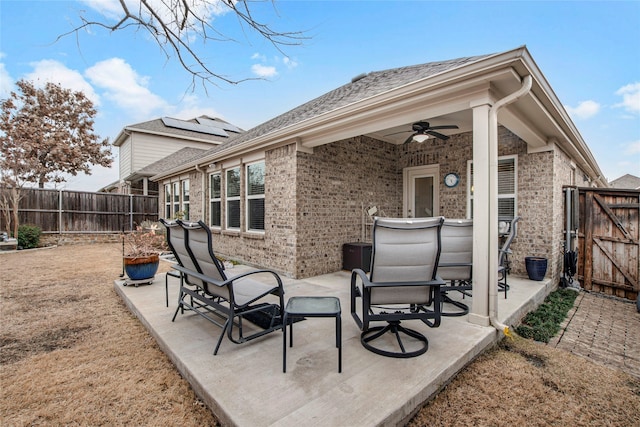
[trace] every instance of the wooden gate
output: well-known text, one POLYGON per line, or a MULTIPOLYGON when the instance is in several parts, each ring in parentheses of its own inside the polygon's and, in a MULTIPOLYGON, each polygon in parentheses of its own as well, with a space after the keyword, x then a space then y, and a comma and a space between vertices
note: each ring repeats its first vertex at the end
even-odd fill
POLYGON ((639 251, 640 191, 634 190, 579 188, 578 264, 577 275, 584 289, 634 300, 640 290, 639 279, 640 262, 639 251))

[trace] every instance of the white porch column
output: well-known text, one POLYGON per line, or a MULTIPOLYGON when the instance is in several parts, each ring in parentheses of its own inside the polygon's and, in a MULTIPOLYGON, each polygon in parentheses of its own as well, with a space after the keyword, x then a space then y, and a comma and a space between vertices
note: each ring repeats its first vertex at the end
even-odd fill
POLYGON ((143 195, 147 196, 148 195, 148 179, 149 178, 145 177, 143 179, 143 195))
POLYGON ((491 245, 490 208, 490 149, 489 137, 490 129, 489 117, 490 105, 485 103, 477 105, 472 105, 473 113, 473 219, 474 223, 473 232, 473 296, 471 309, 469 315, 469 322, 484 326, 490 326, 489 310, 490 258, 491 245))

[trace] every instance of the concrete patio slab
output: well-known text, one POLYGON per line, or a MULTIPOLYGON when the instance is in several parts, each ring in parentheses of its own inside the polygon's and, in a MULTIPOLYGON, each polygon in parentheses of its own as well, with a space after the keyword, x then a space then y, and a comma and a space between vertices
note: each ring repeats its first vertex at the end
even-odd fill
MULTIPOLYGON (((499 338, 495 328, 477 326, 467 322, 467 316, 443 318, 440 328, 430 328, 416 320, 409 325, 429 338, 429 351, 424 355, 408 359, 387 358, 367 351, 360 343, 360 332, 349 312, 349 272, 342 271, 303 280, 283 279, 287 299, 293 296, 310 295, 340 297, 342 309, 343 373, 337 373, 338 354, 335 344, 335 323, 333 318, 310 318, 295 325, 294 347, 287 350, 287 373, 282 372, 282 334, 277 332, 241 345, 232 344, 225 336, 217 356, 212 353, 221 329, 194 313, 179 314, 175 322, 170 321, 176 309, 179 281, 169 277, 170 307, 165 307, 165 274, 157 276, 153 284, 139 287, 123 286, 122 281, 115 281, 115 289, 130 309, 142 322, 205 404, 215 413, 223 425, 252 426, 394 426, 406 423, 417 409, 481 352, 495 343, 499 338)), ((537 282, 510 276, 511 289, 507 300, 500 296, 499 314, 500 320, 511 324, 539 304, 552 289, 549 281, 537 282)), ((246 272, 249 267, 235 266, 234 273, 246 272)))

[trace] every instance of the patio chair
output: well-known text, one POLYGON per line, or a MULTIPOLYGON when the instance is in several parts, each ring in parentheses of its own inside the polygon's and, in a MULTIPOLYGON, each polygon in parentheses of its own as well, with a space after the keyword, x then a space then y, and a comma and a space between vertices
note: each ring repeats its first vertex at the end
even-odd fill
MULTIPOLYGON (((167 243, 174 256, 176 263, 181 266, 191 270, 197 270, 190 257, 187 251, 183 228, 175 221, 170 221, 160 218, 159 220, 165 227, 166 231, 167 243)), ((188 276, 183 275, 182 272, 176 270, 167 272, 165 278, 165 290, 167 305, 168 308, 168 276, 177 277, 180 279, 181 287, 186 285, 191 286, 196 293, 199 289, 197 283, 193 283, 193 279, 188 276)))
POLYGON ((186 307, 222 328, 213 354, 216 356, 225 333, 233 343, 241 344, 282 328, 281 314, 284 307, 284 292, 282 282, 278 274, 270 270, 255 270, 232 277, 227 276, 223 267, 213 251, 211 230, 204 222, 190 223, 176 220, 184 231, 185 246, 190 260, 189 268, 186 263, 173 267, 199 286, 197 290, 181 285, 179 303, 172 320, 173 322, 181 308, 186 307), (247 317, 251 317, 254 331, 245 336, 245 322, 247 317), (222 325, 209 314, 223 315, 225 320, 222 325), (256 318, 262 318, 262 327, 256 327, 256 318), (254 278, 259 275, 266 276, 265 282, 254 278), (238 331, 236 336, 233 331, 235 325, 238 331), (270 295, 276 296, 269 300, 270 295))
POLYGON ((444 311, 444 305, 442 316, 465 316, 469 311, 468 305, 450 298, 448 293, 454 291, 460 292, 463 296, 469 296, 472 288, 473 236, 473 219, 445 219, 441 231, 441 252, 438 265, 438 275, 448 284, 441 287, 443 304, 449 304, 460 309, 455 311, 444 311))
POLYGON ((384 356, 405 358, 417 356, 426 352, 428 348, 428 339, 420 332, 402 326, 400 321, 420 320, 430 327, 439 327, 441 320, 441 296, 440 287, 446 283, 436 275, 440 250, 440 233, 443 217, 434 218, 406 218, 402 219, 376 218, 373 225, 372 235, 373 245, 370 277, 362 269, 353 269, 351 279, 351 313, 356 323, 361 330, 361 343, 366 349, 384 356), (362 300, 362 319, 358 316, 356 307, 358 298, 362 300), (370 327, 370 322, 386 321, 386 326, 370 327), (380 340, 384 344, 373 346, 375 340, 380 340), (408 350, 406 344, 412 346, 408 350))
POLYGON ((512 253, 510 246, 517 234, 517 224, 521 217, 517 216, 512 218, 509 224, 508 234, 507 234, 501 247, 499 250, 498 266, 498 281, 499 291, 503 291, 505 294, 505 300, 507 297, 507 291, 509 290, 508 279, 508 275, 510 272, 510 264, 509 257, 512 253))

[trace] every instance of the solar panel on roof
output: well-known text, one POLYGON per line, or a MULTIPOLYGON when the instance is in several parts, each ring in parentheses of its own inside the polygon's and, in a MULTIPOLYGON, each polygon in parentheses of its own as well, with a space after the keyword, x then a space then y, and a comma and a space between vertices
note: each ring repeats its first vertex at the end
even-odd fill
POLYGON ((165 126, 184 130, 213 135, 227 137, 230 135, 226 132, 221 127, 207 126, 202 124, 189 122, 171 118, 167 117, 163 117, 162 120, 165 126))
POLYGON ((196 120, 199 123, 203 125, 217 127, 229 131, 236 133, 241 133, 242 131, 237 127, 228 123, 222 121, 201 117, 196 118, 196 120))

